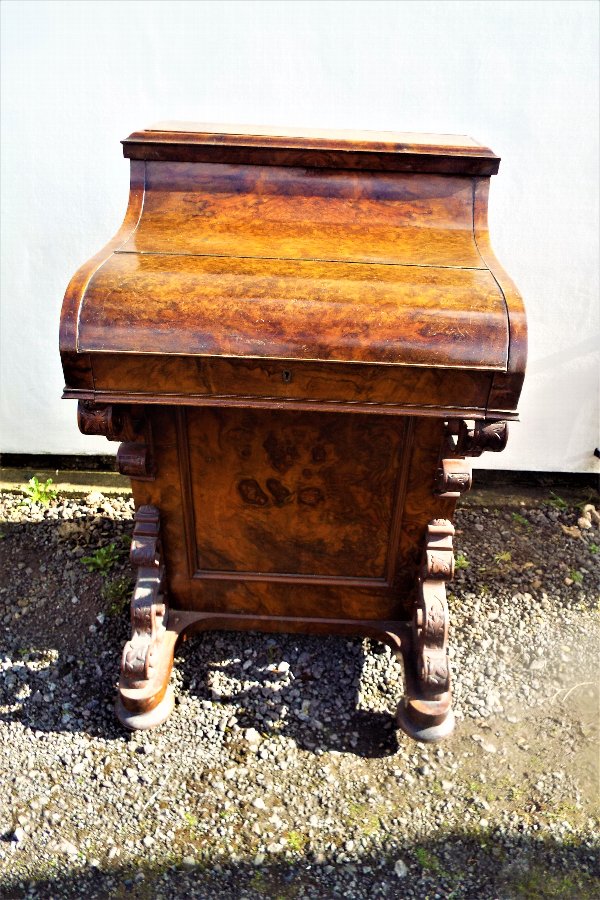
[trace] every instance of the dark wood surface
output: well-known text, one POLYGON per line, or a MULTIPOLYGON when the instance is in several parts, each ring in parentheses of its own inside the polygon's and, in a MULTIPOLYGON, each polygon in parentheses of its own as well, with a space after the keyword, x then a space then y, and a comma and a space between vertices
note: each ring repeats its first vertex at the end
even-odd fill
POLYGON ((478 175, 492 175, 498 171, 499 159, 492 151, 467 136, 433 134, 287 128, 215 125, 197 123, 163 122, 143 131, 135 132, 122 142, 124 155, 133 159, 225 163, 279 166, 308 166, 314 168, 326 168, 478 175))
POLYGON ((522 299, 491 251, 487 222, 489 175, 497 170, 498 158, 471 139, 443 136, 287 131, 164 123, 124 141, 125 154, 131 157, 131 192, 126 217, 116 237, 73 276, 63 303, 60 344, 68 397, 79 399, 80 430, 121 442, 116 465, 131 477, 137 512, 131 558, 139 573, 132 603, 132 637, 124 649, 117 712, 122 722, 132 728, 153 727, 168 716, 174 704, 168 685, 176 642, 185 632, 218 627, 369 634, 387 642, 404 659, 407 697, 398 714, 401 727, 420 740, 438 740, 452 729, 446 582, 452 575, 452 517, 458 497, 471 486, 470 457, 505 447, 508 420, 515 418, 525 368, 526 328, 522 299))

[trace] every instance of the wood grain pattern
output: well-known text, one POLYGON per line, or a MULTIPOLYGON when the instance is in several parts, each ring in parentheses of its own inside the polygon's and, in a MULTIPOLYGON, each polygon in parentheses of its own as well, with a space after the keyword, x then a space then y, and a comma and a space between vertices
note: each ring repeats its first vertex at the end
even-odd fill
POLYGON ((333 401, 339 404, 387 404, 399 408, 403 405, 439 416, 443 409, 464 408, 485 417, 494 372, 465 372, 458 369, 434 369, 427 367, 355 364, 351 366, 335 363, 322 364, 313 362, 132 354, 124 355, 102 353, 93 356, 93 382, 97 393, 110 392, 113 396, 121 390, 157 398, 166 397, 173 403, 176 395, 189 405, 202 403, 206 399, 214 397, 219 406, 229 398, 272 399, 283 401, 304 400, 314 405, 320 401, 333 401))
POLYGON ((146 192, 143 215, 135 232, 121 248, 123 252, 184 254, 262 258, 309 259, 374 263, 484 268, 473 236, 473 187, 471 178, 344 171, 314 170, 272 167, 148 162, 146 166, 146 192))
POLYGON ((482 270, 331 263, 312 261, 247 259, 169 255, 115 254, 90 281, 79 317, 79 346, 82 351, 161 353, 389 363, 491 368, 505 368, 508 338, 504 301, 491 274, 482 270))
POLYGON ((263 127, 223 126, 168 122, 140 132, 135 132, 122 142, 124 155, 133 159, 203 161, 256 165, 299 166, 456 174, 491 175, 498 171, 499 159, 492 151, 465 136, 429 135, 414 133, 335 131, 267 128, 263 127))
POLYGON ((188 411, 186 418, 190 460, 193 510, 202 511, 195 523, 198 568, 203 572, 254 573, 261 576, 271 573, 317 576, 336 576, 385 580, 390 533, 395 503, 401 502, 396 489, 401 469, 406 420, 358 416, 206 409, 188 411))

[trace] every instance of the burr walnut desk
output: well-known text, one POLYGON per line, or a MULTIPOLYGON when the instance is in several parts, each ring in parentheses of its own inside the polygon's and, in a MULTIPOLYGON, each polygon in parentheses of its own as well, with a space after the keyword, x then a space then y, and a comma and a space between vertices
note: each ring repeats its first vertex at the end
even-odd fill
POLYGON ((153 727, 168 717, 174 703, 169 681, 177 640, 200 629, 246 629, 368 635, 388 643, 404 659, 405 697, 399 708, 399 725, 419 740, 437 740, 452 731, 451 680, 447 655, 448 615, 444 585, 453 575, 452 518, 456 501, 471 484, 469 457, 503 449, 516 408, 525 369, 526 329, 522 299, 490 250, 487 226, 488 186, 500 160, 470 138, 441 135, 301 131, 164 123, 125 139, 124 153, 131 161, 131 191, 125 221, 114 239, 74 275, 65 296, 60 327, 66 398, 78 398, 79 429, 119 442, 117 468, 131 478, 136 508, 131 557, 138 574, 131 608, 132 634, 122 658, 117 715, 130 728, 153 727))

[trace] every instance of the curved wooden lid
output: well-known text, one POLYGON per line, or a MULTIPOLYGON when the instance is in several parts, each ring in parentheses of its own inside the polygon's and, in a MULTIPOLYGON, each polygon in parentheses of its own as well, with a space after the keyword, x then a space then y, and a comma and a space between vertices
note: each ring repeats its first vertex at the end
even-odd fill
POLYGON ((301 260, 283 260, 165 254, 115 253, 90 281, 80 311, 78 345, 80 351, 315 360, 494 369, 507 368, 508 326, 503 298, 491 273, 486 269, 377 265, 301 260))
POLYGON ((77 351, 313 360, 506 370, 509 351, 509 324, 503 292, 480 254, 474 232, 474 179, 425 174, 361 172, 205 163, 135 162, 140 171, 139 216, 135 227, 88 277, 80 298, 76 324, 77 351))

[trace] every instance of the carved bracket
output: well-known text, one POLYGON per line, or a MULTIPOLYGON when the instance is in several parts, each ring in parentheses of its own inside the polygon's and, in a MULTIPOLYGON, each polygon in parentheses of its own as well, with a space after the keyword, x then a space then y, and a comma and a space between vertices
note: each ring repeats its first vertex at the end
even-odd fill
POLYGON ((472 474, 470 462, 464 458, 457 458, 450 457, 441 459, 439 465, 437 473, 436 490, 436 494, 442 498, 447 499, 457 499, 471 488, 472 482, 472 474))
POLYGON ((122 441, 117 454, 117 469, 122 474, 136 479, 151 480, 154 476, 154 467, 151 449, 152 443, 150 426, 141 408, 97 403, 90 401, 78 401, 78 425, 81 432, 87 435, 101 435, 112 441, 122 441))
POLYGON ((449 617, 444 584, 453 577, 454 561, 452 542, 455 527, 446 519, 437 519, 429 522, 421 572, 419 578, 419 594, 413 618, 413 628, 416 659, 417 675, 424 691, 430 694, 442 694, 450 689, 450 677, 447 642, 449 617))
POLYGON ((112 441, 121 441, 126 427, 126 417, 124 408, 107 404, 97 404, 92 401, 80 400, 78 404, 77 415, 79 430, 86 435, 98 435, 103 436, 112 441))
POLYGON ((473 428, 464 420, 459 420, 455 448, 456 456, 478 457, 484 452, 501 452, 506 446, 508 438, 508 423, 504 421, 490 421, 475 420, 473 428))
POLYGON ((440 454, 440 460, 438 466, 435 491, 438 496, 445 499, 457 499, 472 487, 471 465, 467 457, 479 457, 484 451, 499 452, 505 448, 508 436, 508 423, 503 421, 490 422, 475 420, 472 427, 464 420, 450 420, 447 425, 440 454))
POLYGON ((141 506, 136 513, 130 556, 132 563, 139 568, 131 606, 132 638, 125 644, 121 666, 121 675, 130 687, 139 687, 151 678, 160 658, 162 641, 166 630, 168 607, 165 589, 165 575, 161 555, 159 510, 153 506, 141 506))

